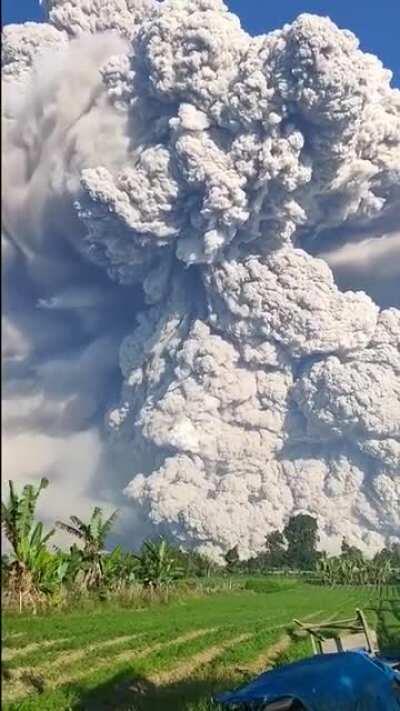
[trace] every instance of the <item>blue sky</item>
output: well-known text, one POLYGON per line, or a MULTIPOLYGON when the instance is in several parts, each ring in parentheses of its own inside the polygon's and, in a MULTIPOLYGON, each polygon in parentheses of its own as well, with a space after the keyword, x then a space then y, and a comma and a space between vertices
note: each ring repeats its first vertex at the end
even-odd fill
MULTIPOLYGON (((252 34, 259 34, 281 26, 286 22, 293 20, 300 12, 307 12, 330 16, 338 25, 353 30, 359 38, 363 49, 378 55, 387 67, 394 71, 396 84, 400 86, 400 51, 398 37, 400 22, 400 0, 228 0, 229 8, 240 16, 243 26, 252 34)), ((21 22, 28 20, 42 20, 43 16, 38 0, 2 0, 2 23, 21 22)))

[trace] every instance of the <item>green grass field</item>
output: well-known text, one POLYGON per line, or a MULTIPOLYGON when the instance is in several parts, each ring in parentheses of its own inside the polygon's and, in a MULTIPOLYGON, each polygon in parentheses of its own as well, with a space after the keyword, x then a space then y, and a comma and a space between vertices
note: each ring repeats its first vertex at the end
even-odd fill
POLYGON ((249 581, 246 589, 234 590, 140 609, 117 609, 108 604, 91 611, 74 611, 34 616, 6 615, 3 626, 3 710, 53 711, 92 709, 96 711, 118 709, 128 711, 198 711, 212 708, 208 700, 214 692, 241 684, 268 666, 310 654, 309 642, 292 634, 291 620, 295 617, 316 621, 351 616, 358 605, 364 609, 372 626, 377 629, 382 646, 387 649, 400 649, 400 590, 392 588, 380 601, 372 590, 350 588, 333 590, 299 583, 275 592, 267 592, 260 581, 249 581))

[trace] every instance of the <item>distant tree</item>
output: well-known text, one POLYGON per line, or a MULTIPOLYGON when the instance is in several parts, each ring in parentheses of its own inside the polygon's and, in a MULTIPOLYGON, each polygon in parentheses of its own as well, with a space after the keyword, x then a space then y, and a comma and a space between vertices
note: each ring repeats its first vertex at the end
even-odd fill
POLYGON ((389 549, 390 551, 390 561, 392 566, 400 570, 400 543, 392 543, 389 549))
POLYGON ((320 556, 316 548, 319 541, 317 520, 314 517, 307 514, 299 514, 290 518, 284 529, 283 534, 287 542, 287 559, 289 566, 305 570, 314 568, 320 556))
POLYGON ((228 550, 224 557, 224 558, 228 572, 234 572, 238 565, 239 561, 239 556, 238 545, 235 545, 234 547, 228 550))
POLYGON ((188 550, 184 550, 179 547, 174 548, 170 545, 170 550, 173 550, 175 558, 184 571, 185 577, 193 578, 194 577, 209 577, 222 571, 222 567, 217 563, 207 557, 207 556, 196 551, 188 550))
POLYGON ((400 544, 396 543, 392 543, 392 544, 384 548, 376 553, 374 557, 374 562, 379 563, 384 563, 388 562, 395 569, 400 570, 400 544))
POLYGON ((244 568, 244 572, 248 574, 261 574, 266 572, 272 567, 270 561, 268 553, 261 551, 256 555, 243 562, 244 568))
POLYGON ((265 563, 267 567, 276 568, 283 568, 287 563, 287 554, 285 540, 284 536, 280 531, 276 530, 268 534, 265 539, 266 551, 265 563))
POLYGON ((343 538, 341 546, 341 558, 354 561, 363 561, 363 554, 361 550, 355 546, 349 544, 346 538, 343 538))

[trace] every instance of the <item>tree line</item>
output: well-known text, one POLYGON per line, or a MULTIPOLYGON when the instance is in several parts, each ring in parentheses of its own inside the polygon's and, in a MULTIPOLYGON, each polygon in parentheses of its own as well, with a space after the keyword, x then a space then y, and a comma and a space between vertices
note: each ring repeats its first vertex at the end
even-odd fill
POLYGON ((317 519, 307 514, 298 514, 290 518, 282 531, 276 530, 265 536, 265 550, 246 561, 240 561, 238 546, 233 547, 225 556, 226 565, 230 572, 251 574, 274 570, 311 573, 314 580, 325 585, 375 585, 380 586, 400 582, 400 544, 393 542, 376 553, 373 558, 367 558, 359 548, 351 545, 343 537, 340 554, 329 557, 326 552, 318 550, 319 537, 317 519))
POLYGON ((56 598, 62 592, 78 594, 95 592, 100 595, 121 594, 135 586, 149 594, 168 589, 180 580, 214 576, 268 574, 275 570, 286 571, 312 571, 315 580, 327 585, 352 584, 386 584, 399 581, 400 561, 400 545, 394 544, 376 554, 372 561, 365 559, 361 551, 343 541, 340 556, 329 557, 318 550, 318 522, 312 516, 301 514, 291 517, 282 531, 270 532, 265 539, 265 549, 247 561, 240 560, 238 545, 225 554, 225 565, 221 566, 196 552, 183 550, 162 538, 144 541, 138 551, 125 551, 119 546, 106 551, 106 541, 116 523, 118 510, 106 518, 101 508, 95 506, 88 522, 72 514, 68 522, 56 521, 54 528, 46 532, 42 522, 36 520, 36 506, 40 494, 50 483, 43 477, 38 486, 27 484, 18 494, 13 482, 9 482, 8 502, 2 502, 2 527, 10 545, 10 553, 2 556, 2 589, 5 602, 18 605, 20 610, 27 605, 35 607, 38 603, 56 598), (68 550, 49 545, 58 528, 71 536, 72 542, 68 550))

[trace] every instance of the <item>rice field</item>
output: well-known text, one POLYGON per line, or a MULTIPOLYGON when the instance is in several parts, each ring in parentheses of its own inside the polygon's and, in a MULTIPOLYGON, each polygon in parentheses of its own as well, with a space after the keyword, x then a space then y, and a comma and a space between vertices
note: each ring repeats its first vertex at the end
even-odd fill
POLYGON ((400 649, 400 590, 392 587, 381 599, 370 589, 345 588, 328 589, 302 583, 274 592, 267 592, 261 581, 250 582, 249 588, 215 593, 140 609, 119 608, 106 604, 91 611, 72 611, 33 616, 6 615, 3 624, 3 710, 8 711, 120 710, 131 711, 202 711, 213 708, 209 700, 213 693, 243 683, 264 669, 312 653, 307 639, 296 637, 291 622, 294 617, 316 621, 351 616, 357 606, 363 608, 372 626, 376 628, 382 645, 389 650, 400 649))

